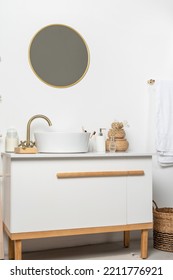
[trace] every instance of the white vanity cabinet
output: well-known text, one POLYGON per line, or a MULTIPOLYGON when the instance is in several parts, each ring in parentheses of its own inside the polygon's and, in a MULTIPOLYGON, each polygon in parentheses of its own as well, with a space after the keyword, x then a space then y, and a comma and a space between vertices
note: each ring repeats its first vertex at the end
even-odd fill
POLYGON ((28 155, 6 154, 2 154, 3 166, 4 218, 4 228, 9 237, 9 258, 21 259, 22 249, 22 240, 26 239, 85 234, 108 232, 124 231, 124 240, 125 246, 128 246, 129 234, 130 230, 141 230, 141 252, 142 258, 147 258, 147 247, 148 229, 152 228, 152 156, 147 154, 143 155, 126 153, 107 153, 103 154, 93 153, 88 153, 84 154, 44 154, 28 155))

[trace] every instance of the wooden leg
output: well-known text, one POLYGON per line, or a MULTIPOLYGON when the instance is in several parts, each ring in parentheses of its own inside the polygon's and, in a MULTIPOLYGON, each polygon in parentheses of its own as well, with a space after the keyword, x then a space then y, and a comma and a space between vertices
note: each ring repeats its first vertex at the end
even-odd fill
POLYGON ((144 229, 146 230, 142 230, 141 233, 141 257, 142 259, 146 259, 148 256, 148 230, 144 229))
POLYGON ((3 231, 1 227, 0 230, 0 259, 4 259, 4 249, 3 236, 3 231))
POLYGON ((8 256, 9 260, 14 259, 14 241, 9 238, 8 241, 8 256))
POLYGON ((1 188, 0 190, 0 259, 4 259, 4 247, 3 232, 3 225, 2 210, 2 201, 1 192, 1 188))
POLYGON ((14 243, 14 252, 15 260, 21 260, 22 258, 22 241, 20 240, 15 240, 14 243))
POLYGON ((130 231, 124 231, 124 247, 127 248, 129 247, 130 241, 130 231))

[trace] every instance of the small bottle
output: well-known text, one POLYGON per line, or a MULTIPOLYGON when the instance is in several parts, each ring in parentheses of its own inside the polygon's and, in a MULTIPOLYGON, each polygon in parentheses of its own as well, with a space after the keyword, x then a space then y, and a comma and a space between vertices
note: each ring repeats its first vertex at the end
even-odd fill
POLYGON ((17 147, 19 143, 19 140, 18 135, 16 130, 17 129, 11 128, 7 130, 7 132, 5 140, 5 151, 8 152, 14 152, 15 147, 17 147))
POLYGON ((105 142, 105 138, 102 131, 104 130, 104 128, 100 128, 99 133, 100 134, 96 135, 95 140, 95 146, 96 152, 105 152, 106 148, 105 142))
POLYGON ((112 136, 111 136, 109 144, 109 152, 115 152, 116 150, 116 145, 115 138, 112 136))

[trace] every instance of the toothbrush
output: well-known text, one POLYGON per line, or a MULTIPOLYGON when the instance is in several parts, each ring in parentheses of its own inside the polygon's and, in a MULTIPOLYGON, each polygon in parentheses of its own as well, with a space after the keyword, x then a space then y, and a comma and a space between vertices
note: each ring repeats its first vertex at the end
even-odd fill
POLYGON ((82 131, 86 133, 87 131, 87 129, 86 131, 82 125, 82 131))
POLYGON ((96 133, 96 131, 94 131, 90 136, 90 140, 96 133))

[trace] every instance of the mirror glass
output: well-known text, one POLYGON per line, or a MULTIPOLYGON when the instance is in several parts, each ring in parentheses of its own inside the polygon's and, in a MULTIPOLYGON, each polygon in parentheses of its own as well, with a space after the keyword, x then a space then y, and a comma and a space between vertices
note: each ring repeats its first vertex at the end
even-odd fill
POLYGON ((32 40, 29 49, 29 59, 31 67, 37 77, 47 84, 54 87, 68 87, 72 86, 80 81, 85 75, 88 69, 89 65, 89 50, 87 45, 85 41, 82 37, 77 31, 70 27, 65 25, 56 24, 47 26, 38 31, 32 40))

